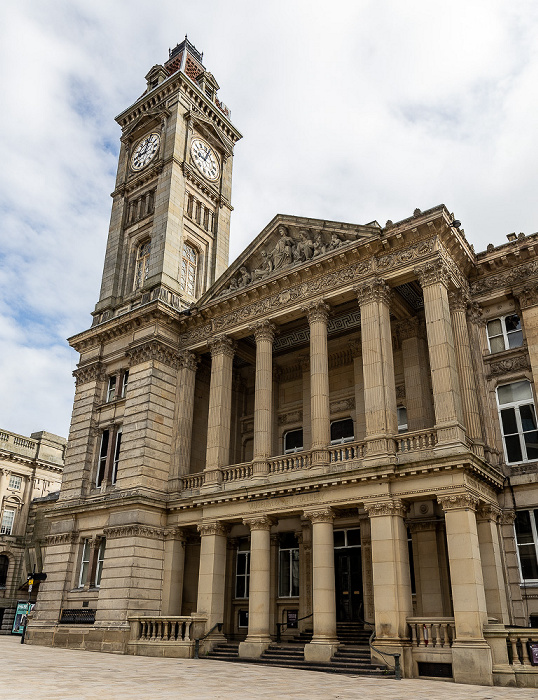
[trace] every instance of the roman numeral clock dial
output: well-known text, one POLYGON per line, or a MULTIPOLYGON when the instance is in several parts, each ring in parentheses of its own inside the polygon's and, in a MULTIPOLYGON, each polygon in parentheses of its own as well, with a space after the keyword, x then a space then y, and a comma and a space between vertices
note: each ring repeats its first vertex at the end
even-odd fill
POLYGON ((192 140, 191 145, 191 158, 195 165, 205 178, 212 181, 216 181, 219 177, 220 171, 219 159, 215 152, 207 143, 197 138, 192 140))
POLYGON ((139 142, 134 151, 131 158, 131 168, 136 171, 142 170, 155 157, 158 152, 160 143, 160 135, 154 132, 139 142))

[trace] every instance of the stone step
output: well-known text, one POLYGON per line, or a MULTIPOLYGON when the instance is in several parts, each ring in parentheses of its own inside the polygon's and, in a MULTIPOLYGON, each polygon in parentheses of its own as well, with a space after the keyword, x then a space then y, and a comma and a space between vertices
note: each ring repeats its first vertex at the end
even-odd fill
MULTIPOLYGON (((324 664, 312 663, 301 661, 283 661, 271 659, 242 659, 237 657, 233 657, 225 660, 228 662, 243 663, 252 663, 262 665, 266 665, 304 670, 338 674, 369 676, 384 678, 393 678, 394 674, 389 671, 375 667, 366 665, 350 664, 324 664)), ((223 660, 225 659, 215 658, 208 656, 214 660, 223 660)))

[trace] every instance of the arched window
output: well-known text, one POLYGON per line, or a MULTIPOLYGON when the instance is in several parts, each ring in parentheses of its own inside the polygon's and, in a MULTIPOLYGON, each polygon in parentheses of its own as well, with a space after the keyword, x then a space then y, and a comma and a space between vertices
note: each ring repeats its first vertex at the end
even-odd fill
POLYGON ((195 296, 196 284, 197 258, 197 252, 192 246, 184 242, 181 266, 181 279, 180 281, 181 289, 191 296, 195 296))
POLYGON ((7 576, 9 565, 9 558, 5 555, 0 555, 0 588, 5 588, 7 581, 7 576))
POLYGON ((138 246, 135 273, 135 281, 134 288, 138 289, 142 287, 149 274, 149 261, 151 246, 151 241, 147 241, 138 246))

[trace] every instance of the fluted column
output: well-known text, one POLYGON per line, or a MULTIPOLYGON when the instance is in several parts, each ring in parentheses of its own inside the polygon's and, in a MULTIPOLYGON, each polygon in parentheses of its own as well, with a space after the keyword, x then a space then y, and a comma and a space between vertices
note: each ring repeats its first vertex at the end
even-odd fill
POLYGON ((434 420, 430 389, 427 374, 427 359, 419 319, 415 317, 410 317, 398 322, 397 328, 401 343, 404 375, 408 430, 413 431, 433 426, 434 420))
POLYGON ((390 316, 390 289, 381 278, 373 278, 359 286, 356 290, 361 312, 361 328, 366 424, 367 461, 376 460, 376 455, 384 455, 383 460, 387 463, 387 454, 393 455, 395 450, 393 437, 397 432, 397 412, 390 316))
POLYGON ((361 337, 356 340, 351 341, 350 346, 353 358, 353 372, 355 392, 355 441, 364 441, 366 429, 366 416, 364 398, 364 383, 363 370, 362 347, 361 337))
POLYGON ((206 474, 205 483, 211 483, 220 482, 221 478, 220 468, 227 465, 229 460, 231 420, 232 378, 232 370, 235 345, 231 339, 225 336, 218 336, 209 343, 212 361, 211 371, 207 437, 206 464, 205 468, 206 474))
POLYGON ((449 446, 453 449, 458 444, 465 444, 465 436, 462 423, 462 410, 453 334, 448 299, 449 271, 440 257, 414 270, 423 290, 431 374, 437 435, 437 451, 443 451, 449 446))
POLYGON ((487 622, 487 612, 479 544, 475 511, 478 505, 478 499, 469 493, 459 493, 451 495, 437 497, 445 513, 446 531, 456 635, 452 648, 454 678, 456 682, 488 685, 492 685, 491 651, 483 637, 483 627, 487 622))
POLYGON ((337 648, 335 581, 333 528, 334 513, 330 506, 316 510, 304 512, 304 516, 312 522, 312 563, 313 585, 313 637, 311 642, 305 646, 305 660, 328 662, 337 648))
POLYGON ((179 477, 189 473, 191 452, 196 372, 199 360, 198 356, 188 350, 178 354, 179 368, 176 391, 175 420, 170 478, 171 476, 170 490, 176 490, 179 486, 179 477))
POLYGON ((239 647, 239 656, 245 658, 258 658, 269 645, 271 641, 270 632, 270 589, 271 585, 270 546, 270 531, 273 520, 265 516, 244 519, 243 523, 249 526, 251 531, 250 548, 250 577, 248 634, 246 639, 239 647))
POLYGON ((328 463, 328 448, 330 441, 330 422, 327 331, 327 324, 329 313, 329 306, 322 301, 316 301, 305 309, 310 327, 310 372, 311 394, 311 438, 312 460, 313 465, 328 463))
POLYGON ((203 522, 198 525, 198 530, 201 536, 197 608, 197 613, 207 618, 206 631, 210 630, 215 624, 224 622, 224 604, 226 557, 226 540, 227 530, 225 526, 219 522, 203 522))
POLYGON ((253 458, 253 471, 255 475, 268 473, 268 460, 272 452, 272 436, 273 414, 272 389, 272 348, 276 326, 268 322, 264 321, 253 327, 256 344, 255 394, 254 403, 254 435, 253 458))
POLYGON ((477 531, 479 543, 487 611, 488 618, 494 618, 501 624, 509 625, 510 623, 506 592, 507 584, 504 577, 501 547, 499 532, 499 522, 501 515, 501 508, 486 504, 479 507, 477 513, 477 531))
POLYGON ((466 314, 467 300, 463 291, 459 289, 449 293, 449 300, 457 363, 460 383, 463 414, 467 434, 474 442, 481 456, 483 456, 483 440, 477 394, 477 387, 475 379, 466 314))
POLYGON ((169 529, 165 532, 164 551, 163 585, 162 590, 162 615, 167 615, 176 616, 181 615, 183 590, 184 570, 185 546, 186 538, 181 528, 175 527, 169 529))

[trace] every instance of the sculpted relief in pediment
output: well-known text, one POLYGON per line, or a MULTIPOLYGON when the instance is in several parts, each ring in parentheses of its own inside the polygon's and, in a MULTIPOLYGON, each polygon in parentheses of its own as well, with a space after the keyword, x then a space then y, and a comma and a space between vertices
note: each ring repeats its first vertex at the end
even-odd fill
POLYGON ((276 230, 276 241, 273 235, 266 242, 266 246, 244 264, 220 293, 224 295, 242 289, 286 268, 303 263, 337 249, 364 236, 356 232, 341 233, 322 231, 314 231, 310 229, 302 228, 292 231, 285 225, 279 225, 276 230))

